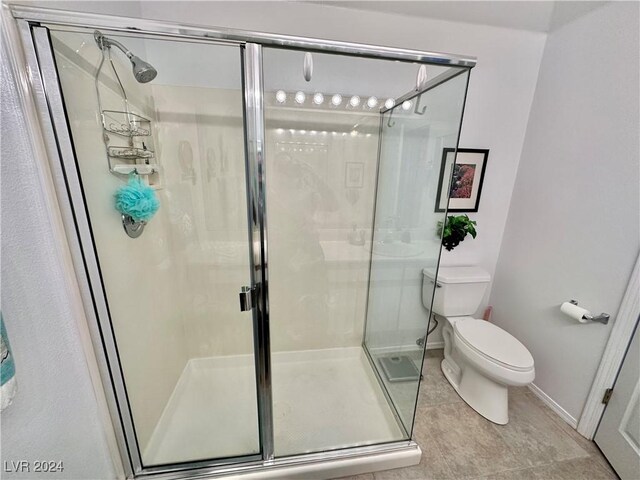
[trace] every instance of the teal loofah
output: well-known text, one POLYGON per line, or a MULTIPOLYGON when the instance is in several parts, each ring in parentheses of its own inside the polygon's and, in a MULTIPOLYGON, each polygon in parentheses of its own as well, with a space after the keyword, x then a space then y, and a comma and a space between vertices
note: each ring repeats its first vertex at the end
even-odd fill
POLYGON ((135 173, 130 174, 128 184, 119 188, 115 195, 115 208, 121 213, 129 216, 136 221, 147 221, 151 219, 157 211, 159 207, 159 202, 153 189, 142 182, 135 173))

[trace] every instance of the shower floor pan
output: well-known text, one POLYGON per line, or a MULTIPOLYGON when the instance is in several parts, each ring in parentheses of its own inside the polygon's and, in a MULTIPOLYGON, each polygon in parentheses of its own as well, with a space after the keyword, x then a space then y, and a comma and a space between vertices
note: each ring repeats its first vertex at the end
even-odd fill
MULTIPOLYGON (((274 439, 276 456, 313 452, 401 440, 403 434, 361 347, 276 353, 272 356, 273 376, 274 439)), ((189 361, 144 451, 143 460, 146 465, 162 464, 257 453, 258 428, 253 360, 251 355, 193 359, 189 361)))

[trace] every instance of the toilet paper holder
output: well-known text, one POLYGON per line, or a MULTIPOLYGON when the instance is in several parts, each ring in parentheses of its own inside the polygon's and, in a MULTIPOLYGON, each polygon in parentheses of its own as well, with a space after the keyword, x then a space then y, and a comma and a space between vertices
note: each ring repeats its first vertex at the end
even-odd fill
MULTIPOLYGON (((598 315, 584 314, 582 318, 589 321, 597 322, 607 325, 610 317, 610 315, 604 312, 598 315)), ((568 302, 574 305, 578 306, 578 302, 577 301, 572 299, 568 302)))

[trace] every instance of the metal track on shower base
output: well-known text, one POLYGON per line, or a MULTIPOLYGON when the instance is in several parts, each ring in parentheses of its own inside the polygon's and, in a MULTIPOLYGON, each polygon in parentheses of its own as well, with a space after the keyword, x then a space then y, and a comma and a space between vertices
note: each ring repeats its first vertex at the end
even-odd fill
MULTIPOLYGON (((277 476, 274 471, 290 467, 299 467, 305 465, 313 466, 327 462, 329 469, 331 462, 339 462, 366 460, 375 464, 375 458, 385 455, 409 455, 413 454, 421 455, 421 449, 416 442, 410 440, 397 442, 322 452, 289 456, 266 461, 246 462, 248 463, 213 467, 194 468, 190 467, 168 471, 164 469, 160 472, 154 472, 153 466, 135 477, 138 478, 151 478, 155 480, 174 480, 216 478, 228 476, 248 475, 255 474, 261 477, 253 476, 249 478, 267 478, 271 479, 292 478, 302 478, 303 472, 298 472, 296 476, 290 476, 283 472, 277 476)), ((361 468, 361 471, 372 471, 367 468, 361 468)), ((400 466, 394 466, 389 468, 397 468, 400 466)))

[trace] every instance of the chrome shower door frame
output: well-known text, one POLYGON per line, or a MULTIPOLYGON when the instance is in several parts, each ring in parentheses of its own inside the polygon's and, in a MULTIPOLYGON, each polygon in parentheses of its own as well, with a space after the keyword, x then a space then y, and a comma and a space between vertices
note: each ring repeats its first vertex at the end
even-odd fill
POLYGON ((211 476, 257 472, 336 460, 367 459, 388 454, 411 455, 421 450, 412 439, 388 443, 276 458, 274 454, 270 351, 265 170, 264 159, 265 132, 264 127, 262 45, 284 48, 411 62, 418 62, 469 69, 475 65, 475 58, 370 45, 177 24, 139 19, 61 11, 34 7, 10 6, 18 25, 26 59, 30 90, 36 105, 58 198, 58 204, 64 224, 104 390, 125 473, 129 477, 150 477, 169 480, 207 475, 211 476), (224 459, 189 462, 144 468, 137 441, 114 334, 110 323, 109 310, 75 157, 74 149, 48 32, 40 23, 81 28, 100 28, 125 34, 153 36, 178 40, 193 40, 238 46, 242 53, 245 151, 245 168, 251 266, 251 280, 257 304, 252 310, 261 454, 224 459))
MULTIPOLYGON (((31 75, 32 92, 36 103, 54 178, 55 186, 79 285, 105 392, 125 471, 128 476, 173 472, 180 477, 184 476, 178 472, 206 467, 206 472, 233 472, 235 464, 246 466, 258 466, 266 458, 262 443, 271 433, 269 429, 260 428, 261 435, 261 454, 179 463, 166 466, 144 467, 138 443, 115 338, 95 243, 93 237, 77 162, 48 29, 33 23, 20 21, 19 27, 31 75)), ((250 214, 249 235, 249 245, 252 250, 250 266, 252 284, 256 289, 265 282, 260 274, 262 262, 259 236, 258 243, 252 241, 255 225, 259 225, 259 217, 250 214)), ((264 409, 263 390, 259 385, 259 422, 261 426, 268 420, 261 417, 262 412, 270 412, 269 405, 264 409)), ((254 336, 265 329, 255 326, 262 321, 259 308, 253 310, 254 336)), ((257 373, 265 369, 259 360, 257 347, 254 353, 257 373)), ((236 44, 240 52, 245 53, 244 45, 236 44)), ((246 174, 248 186, 255 188, 254 184, 248 181, 249 169, 246 174)), ((256 339, 264 345, 262 335, 258 335, 256 339)), ((249 198, 257 198, 258 194, 252 191, 249 198)), ((268 358, 261 349, 259 358, 268 358)), ((257 374, 256 382, 265 377, 257 374)))
POLYGON ((243 46, 243 76, 244 100, 246 168, 248 217, 250 231, 249 238, 251 253, 251 276, 252 286, 255 290, 256 304, 253 308, 254 326, 254 353, 256 365, 260 438, 264 461, 271 461, 274 457, 273 419, 271 373, 270 331, 269 320, 268 280, 265 166, 264 148, 265 142, 263 100, 262 55, 262 45, 249 43, 243 46))

